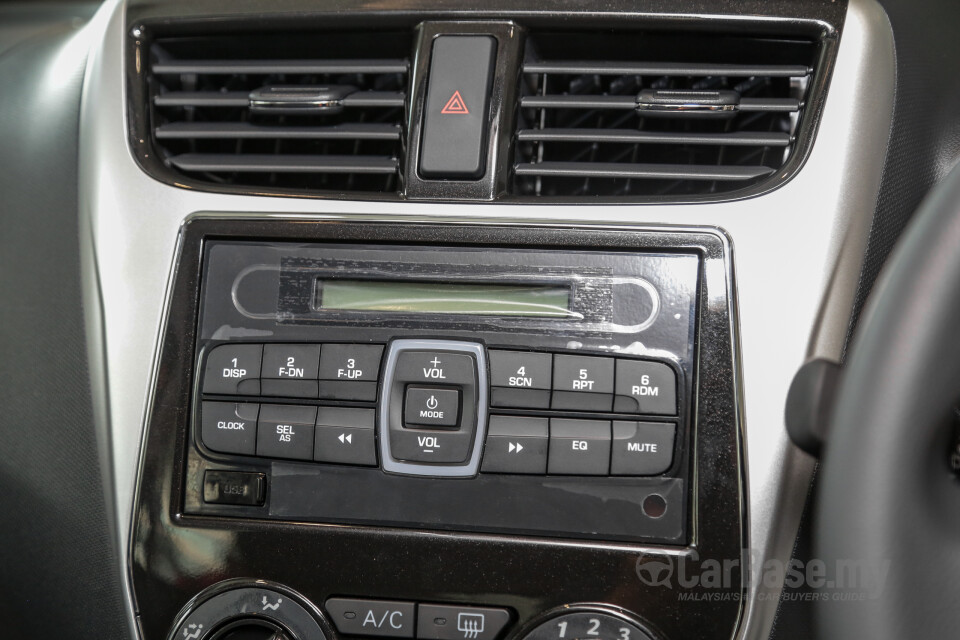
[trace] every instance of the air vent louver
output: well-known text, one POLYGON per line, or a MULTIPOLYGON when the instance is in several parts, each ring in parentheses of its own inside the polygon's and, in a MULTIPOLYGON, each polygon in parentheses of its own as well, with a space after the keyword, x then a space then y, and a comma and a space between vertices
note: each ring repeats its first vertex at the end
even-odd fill
POLYGON ((523 196, 604 196, 645 198, 707 196, 745 190, 773 177, 794 153, 816 50, 812 41, 714 36, 699 34, 534 34, 529 37, 523 66, 514 173, 514 193, 523 196))
POLYGON ((151 64, 148 76, 154 144, 166 166, 194 183, 280 191, 397 192, 411 41, 409 33, 363 33, 258 35, 254 36, 169 38, 156 41, 150 48, 151 64))

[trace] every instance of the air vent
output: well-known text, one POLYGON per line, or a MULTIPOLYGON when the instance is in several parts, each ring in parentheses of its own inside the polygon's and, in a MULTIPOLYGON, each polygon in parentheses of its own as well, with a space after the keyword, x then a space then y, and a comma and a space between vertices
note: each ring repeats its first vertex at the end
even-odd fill
POLYGON ((410 34, 365 32, 329 34, 288 34, 158 39, 150 48, 149 97, 154 147, 167 169, 200 186, 283 191, 396 192, 398 188, 411 39, 410 34))
POLYGON ((772 180, 797 150, 816 50, 814 41, 668 34, 532 34, 528 40, 522 74, 514 173, 514 194, 525 196, 603 196, 644 198, 710 196, 750 190, 772 180))

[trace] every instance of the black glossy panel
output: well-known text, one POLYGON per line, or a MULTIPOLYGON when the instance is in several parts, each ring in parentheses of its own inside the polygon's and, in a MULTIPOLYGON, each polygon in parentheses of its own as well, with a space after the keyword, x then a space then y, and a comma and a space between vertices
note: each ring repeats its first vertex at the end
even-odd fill
MULTIPOLYGON (((470 243, 477 246, 538 246, 635 251, 695 251, 704 262, 696 334, 702 373, 690 379, 697 406, 694 493, 686 515, 695 525, 689 546, 675 546, 672 551, 688 558, 692 572, 707 559, 738 558, 744 544, 739 429, 735 410, 736 392, 724 244, 713 234, 481 226, 359 224, 208 219, 198 218, 187 224, 163 345, 153 408, 146 435, 143 475, 151 480, 140 485, 132 553, 133 581, 145 639, 163 638, 177 611, 199 590, 229 576, 256 576, 290 585, 318 604, 335 595, 449 604, 479 604, 513 609, 518 617, 507 633, 508 640, 543 612, 568 603, 604 601, 636 612, 669 638, 729 638, 740 616, 737 598, 712 599, 701 585, 693 588, 694 599, 682 603, 674 590, 652 587, 637 579, 636 564, 643 554, 657 551, 630 544, 610 544, 464 533, 451 535, 427 518, 422 532, 377 526, 331 526, 234 518, 234 508, 214 505, 206 516, 185 515, 185 509, 196 509, 197 487, 186 486, 187 474, 210 464, 198 455, 186 457, 193 383, 182 374, 195 363, 195 335, 203 238, 252 238, 314 242, 422 243, 432 245, 470 243)), ((322 469, 314 463, 218 464, 214 466, 267 472, 287 488, 270 487, 266 508, 275 512, 303 479, 302 469, 322 469)), ((336 496, 300 496, 299 503, 329 504, 336 496)), ((380 472, 353 467, 353 473, 380 472)), ((424 491, 425 500, 438 500, 424 491)))

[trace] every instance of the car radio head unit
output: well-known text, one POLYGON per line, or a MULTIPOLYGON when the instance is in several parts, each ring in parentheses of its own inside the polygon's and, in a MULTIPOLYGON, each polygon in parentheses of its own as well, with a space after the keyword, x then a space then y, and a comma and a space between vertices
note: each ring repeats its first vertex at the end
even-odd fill
POLYGON ((628 540, 686 541, 689 474, 689 420, 700 257, 695 252, 644 252, 448 246, 259 242, 211 240, 205 244, 202 278, 190 475, 186 495, 186 512, 360 524, 387 521, 394 525, 628 540))
POLYGON ((339 634, 353 636, 369 609, 405 611, 409 638, 442 637, 419 627, 471 608, 500 615, 506 639, 556 634, 558 624, 582 635, 601 621, 598 611, 572 609, 576 603, 607 603, 648 621, 652 637, 700 637, 703 619, 737 621, 739 578, 722 590, 732 598, 678 600, 677 591, 644 581, 646 565, 681 560, 692 576, 742 552, 745 540, 731 247, 722 234, 712 229, 606 228, 291 220, 199 214, 185 224, 158 363, 143 453, 131 558, 142 623, 165 634, 172 619, 213 628, 211 619, 188 618, 220 598, 277 587, 270 599, 323 603, 339 634))

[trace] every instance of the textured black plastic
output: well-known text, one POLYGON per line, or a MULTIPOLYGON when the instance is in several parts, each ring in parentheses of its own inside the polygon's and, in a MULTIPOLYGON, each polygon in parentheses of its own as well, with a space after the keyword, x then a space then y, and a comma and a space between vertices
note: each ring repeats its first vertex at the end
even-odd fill
POLYGON ((880 190, 859 283, 852 321, 847 339, 847 349, 853 337, 861 311, 888 256, 925 195, 960 160, 960 84, 955 79, 960 76, 960 57, 957 53, 956 25, 960 23, 960 4, 954 0, 939 0, 924 2, 922 11, 917 11, 917 4, 911 0, 880 0, 891 22, 895 41, 897 74, 894 116, 880 190))
POLYGON ((85 58, 74 38, 94 7, 33 4, 0 6, 0 145, 5 154, 0 175, 0 389, 0 565, 4 582, 0 590, 0 635, 6 640, 28 640, 67 637, 78 640, 119 640, 127 637, 128 621, 121 589, 122 572, 114 540, 116 529, 109 476, 104 467, 107 443, 99 437, 92 406, 80 269, 80 230, 78 222, 77 169, 79 108, 85 58))
POLYGON ((960 375, 960 342, 957 338, 957 319, 960 315, 960 171, 956 169, 927 197, 886 267, 863 317, 863 325, 853 344, 838 397, 822 471, 821 500, 817 514, 816 553, 828 566, 856 562, 874 575, 873 581, 856 583, 851 590, 866 593, 864 599, 824 599, 818 606, 820 638, 869 638, 885 640, 908 637, 945 638, 954 636, 960 623, 960 613, 954 598, 960 585, 960 491, 948 464, 960 375))

